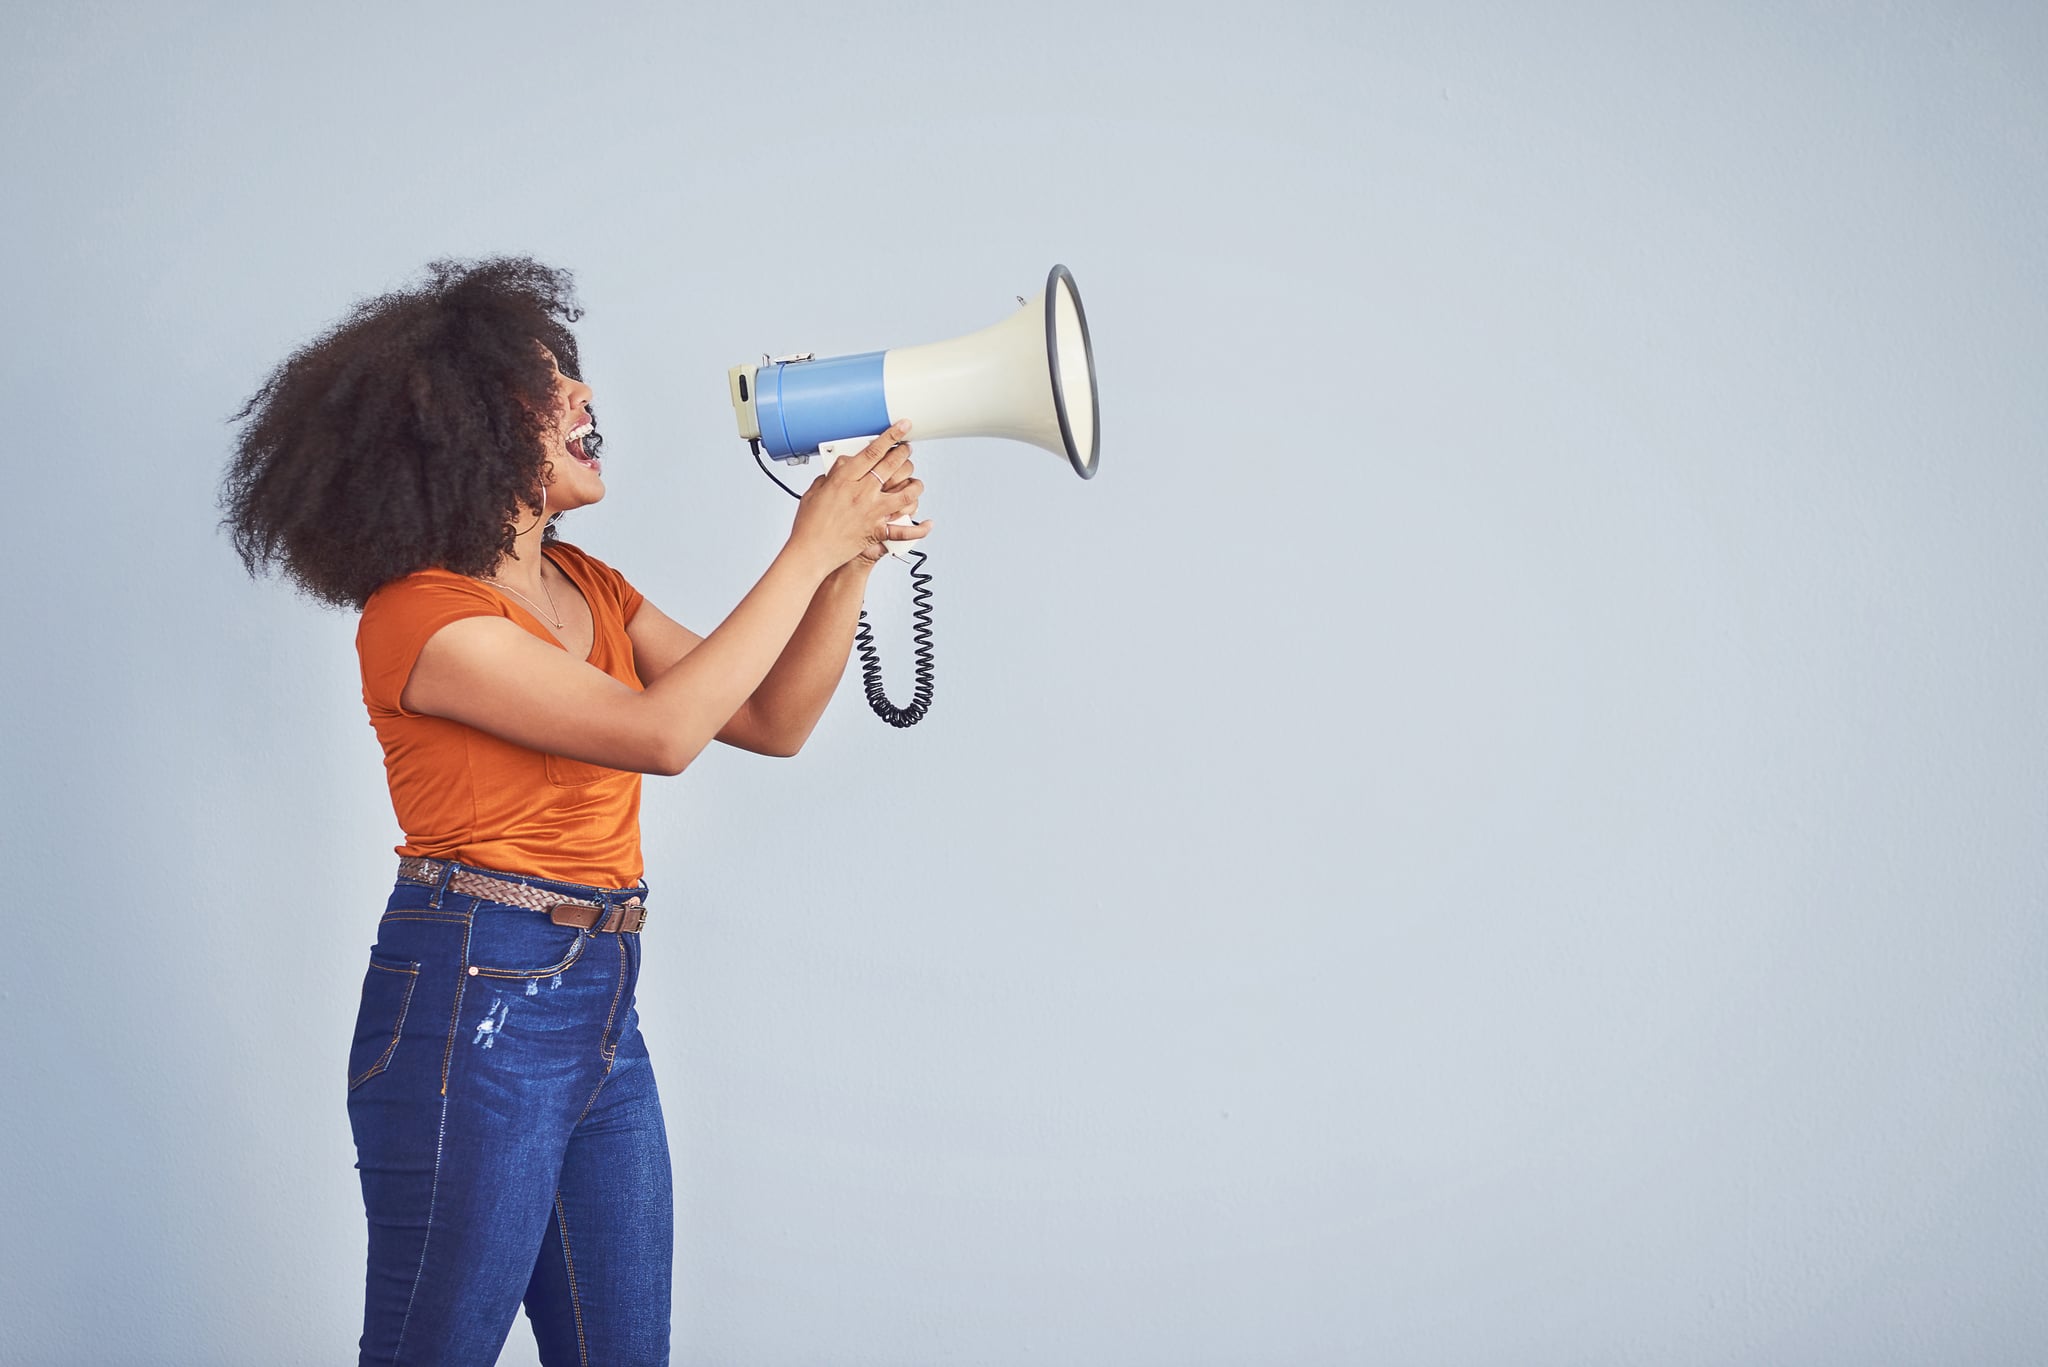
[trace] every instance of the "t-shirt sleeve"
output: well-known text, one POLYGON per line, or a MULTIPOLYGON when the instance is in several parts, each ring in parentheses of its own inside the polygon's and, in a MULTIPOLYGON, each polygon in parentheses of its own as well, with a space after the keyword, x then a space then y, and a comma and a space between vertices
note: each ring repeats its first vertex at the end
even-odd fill
POLYGON ((357 636, 365 703, 372 710, 414 715, 401 707, 399 701, 421 649, 436 631, 451 622, 473 616, 510 617, 502 599, 474 580, 442 571, 427 571, 387 584, 374 593, 363 610, 357 636))
POLYGON ((608 564, 572 545, 558 542, 554 544, 557 551, 573 555, 617 605, 622 623, 630 623, 645 599, 622 575, 608 564))

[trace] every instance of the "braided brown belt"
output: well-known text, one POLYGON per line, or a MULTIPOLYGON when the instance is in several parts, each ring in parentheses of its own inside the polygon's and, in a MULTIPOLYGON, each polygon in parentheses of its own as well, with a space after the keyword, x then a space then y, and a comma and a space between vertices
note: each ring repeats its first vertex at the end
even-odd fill
MULTIPOLYGON (((637 895, 615 905, 542 890, 523 883, 457 867, 446 883, 453 892, 547 913, 555 924, 605 932, 639 933, 645 923, 646 908, 637 895)), ((400 856, 398 876, 401 881, 428 886, 439 886, 449 867, 446 862, 422 857, 400 856)))

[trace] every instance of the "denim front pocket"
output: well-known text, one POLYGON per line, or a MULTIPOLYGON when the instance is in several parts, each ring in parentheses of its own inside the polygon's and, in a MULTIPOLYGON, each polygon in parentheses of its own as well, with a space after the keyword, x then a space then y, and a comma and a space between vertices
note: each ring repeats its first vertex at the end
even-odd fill
POLYGON ((469 959, 470 975, 506 979, 538 979, 559 976, 577 962, 588 943, 589 933, 574 927, 558 926, 544 913, 527 910, 483 910, 473 915, 469 959))
POLYGON ((348 1090, 353 1091, 388 1066, 400 1041, 404 1022, 418 979, 419 964, 372 953, 366 972, 352 1046, 348 1061, 348 1090))

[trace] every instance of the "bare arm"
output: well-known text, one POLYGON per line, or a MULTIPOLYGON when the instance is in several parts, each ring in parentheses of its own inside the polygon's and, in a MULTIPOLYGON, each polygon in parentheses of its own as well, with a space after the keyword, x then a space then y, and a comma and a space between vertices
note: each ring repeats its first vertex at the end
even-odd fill
MULTIPOLYGON (((904 456, 893 452, 842 458, 805 496, 789 541, 754 587, 719 626, 638 692, 502 618, 464 618, 439 629, 424 646, 400 699, 406 709, 455 720, 526 747, 609 767, 670 774, 681 772, 730 721, 773 669, 804 621, 828 574, 888 539, 916 539, 928 527, 887 527, 888 520, 916 503, 915 488, 884 489, 904 456)), ((902 434, 892 430, 876 447, 902 434)))
MULTIPOLYGON (((716 738, 722 742, 757 753, 784 757, 796 754, 811 734, 844 673, 858 621, 867 580, 884 549, 876 542, 826 578, 785 649, 759 685, 716 738)), ((634 645, 636 668, 643 682, 651 682, 688 655, 702 638, 644 602, 627 629, 634 645)), ((916 480, 907 442, 896 449, 903 458, 883 484, 888 493, 908 490, 914 499, 921 496, 923 481, 916 480)))
MULTIPOLYGON (((796 754, 811 734, 843 676, 872 562, 858 556, 825 578, 788 643, 761 682, 716 737, 719 741, 754 753, 785 757, 796 754)), ((695 650, 702 638, 645 602, 627 628, 634 645, 636 668, 644 682, 662 677, 695 650)))

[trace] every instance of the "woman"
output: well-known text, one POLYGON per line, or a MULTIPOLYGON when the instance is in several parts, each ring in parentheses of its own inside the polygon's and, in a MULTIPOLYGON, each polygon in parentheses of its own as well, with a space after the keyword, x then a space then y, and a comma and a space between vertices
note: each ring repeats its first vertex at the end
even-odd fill
POLYGON ((358 609, 363 690, 404 834, 399 871, 370 959, 348 1068, 349 1104, 369 1228, 363 1363, 491 1363, 523 1300, 547 1364, 667 1361, 671 1246, 670 1173, 662 1115, 633 1005, 646 903, 637 824, 641 773, 679 774, 714 739, 762 754, 791 756, 804 744, 843 673, 868 572, 891 539, 918 539, 931 527, 889 525, 919 503, 904 423, 833 466, 801 500, 788 541, 727 620, 704 638, 671 620, 604 562, 554 537, 555 519, 605 496, 594 413, 569 325, 579 318, 568 275, 523 259, 434 263, 421 287, 374 298, 283 363, 245 408, 224 498, 236 547, 252 573, 276 567, 316 598, 358 609))

